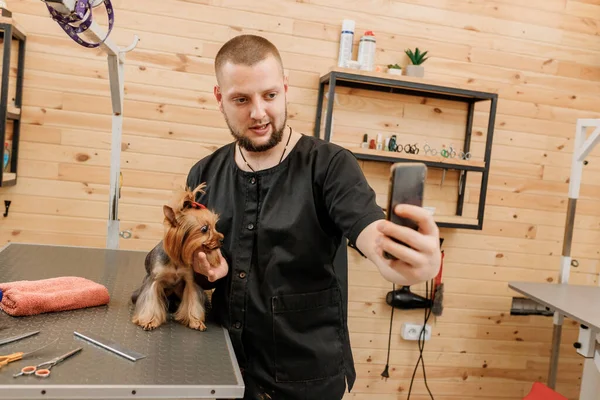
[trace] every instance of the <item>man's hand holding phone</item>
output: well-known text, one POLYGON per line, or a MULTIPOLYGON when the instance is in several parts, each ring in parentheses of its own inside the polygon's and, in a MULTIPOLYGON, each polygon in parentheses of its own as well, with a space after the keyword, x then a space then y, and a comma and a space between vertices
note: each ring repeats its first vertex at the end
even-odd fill
POLYGON ((379 221, 377 228, 381 234, 376 240, 380 254, 388 254, 393 257, 381 257, 395 273, 390 272, 392 276, 397 275, 421 282, 436 277, 441 263, 441 254, 439 240, 439 229, 432 216, 427 210, 419 206, 407 204, 397 204, 393 211, 396 216, 413 220, 418 227, 417 231, 412 228, 394 223, 388 220, 379 221))
POLYGON ((357 243, 358 247, 364 249, 363 253, 378 267, 383 277, 389 281, 403 285, 410 285, 423 282, 433 278, 438 274, 441 263, 441 254, 438 227, 430 213, 422 207, 423 202, 427 168, 424 163, 395 163, 391 167, 386 220, 376 222, 367 227, 359 236, 357 243))

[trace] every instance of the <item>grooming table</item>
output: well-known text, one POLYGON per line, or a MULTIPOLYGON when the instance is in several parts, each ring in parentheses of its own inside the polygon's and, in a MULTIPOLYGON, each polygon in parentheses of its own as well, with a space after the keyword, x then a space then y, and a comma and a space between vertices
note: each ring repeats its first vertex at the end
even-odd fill
MULTIPOLYGON (((579 400, 600 400, 600 345, 599 341, 600 325, 600 287, 565 284, 559 284, 524 282, 509 282, 510 288, 539 303, 563 315, 576 321, 580 324, 577 352, 585 358, 580 395, 579 400)), ((553 346, 552 351, 553 358, 558 356, 558 346, 553 346)), ((551 363, 549 375, 555 377, 556 371, 551 363)))
POLYGON ((40 330, 38 335, 0 346, 0 355, 36 349, 57 338, 56 343, 25 359, 11 363, 0 369, 0 399, 224 399, 243 398, 244 385, 228 334, 222 327, 208 322, 206 332, 195 331, 171 320, 154 331, 147 332, 130 321, 133 310, 129 295, 140 285, 145 272, 143 265, 147 252, 60 246, 25 244, 9 244, 0 250, 0 281, 35 280, 63 276, 80 276, 105 285, 109 291, 111 298, 108 305, 91 308, 42 314, 28 317, 11 317, 0 310, 0 339, 31 331, 40 330), (147 356, 134 362, 73 335, 74 331, 86 331, 116 342, 126 348, 147 356), (83 347, 82 351, 52 369, 50 377, 44 379, 32 375, 12 378, 25 365, 35 365, 63 354, 77 347, 83 347))

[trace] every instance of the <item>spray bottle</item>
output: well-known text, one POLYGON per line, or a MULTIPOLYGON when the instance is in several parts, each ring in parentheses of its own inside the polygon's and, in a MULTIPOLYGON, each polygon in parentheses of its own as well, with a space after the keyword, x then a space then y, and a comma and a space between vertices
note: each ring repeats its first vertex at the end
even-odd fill
POLYGON ((360 65, 361 70, 369 71, 373 71, 375 65, 376 43, 375 34, 371 31, 366 31, 364 35, 360 38, 358 53, 358 61, 360 65))
POLYGON ((340 43, 338 59, 338 67, 347 68, 347 62, 351 60, 352 58, 353 43, 355 26, 355 21, 346 19, 347 20, 343 20, 342 29, 340 39, 340 43))

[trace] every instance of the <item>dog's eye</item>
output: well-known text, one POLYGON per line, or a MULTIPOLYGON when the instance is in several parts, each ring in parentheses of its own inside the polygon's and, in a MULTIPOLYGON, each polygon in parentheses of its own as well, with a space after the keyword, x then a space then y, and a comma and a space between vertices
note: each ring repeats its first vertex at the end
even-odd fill
POLYGON ((208 227, 209 226, 205 225, 201 227, 201 232, 203 233, 207 233, 208 231, 208 227))

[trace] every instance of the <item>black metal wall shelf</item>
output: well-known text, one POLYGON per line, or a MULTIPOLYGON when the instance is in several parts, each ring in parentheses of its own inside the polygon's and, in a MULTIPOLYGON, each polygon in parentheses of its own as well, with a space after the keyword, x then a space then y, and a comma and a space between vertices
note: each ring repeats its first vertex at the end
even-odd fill
POLYGON ((429 167, 461 171, 462 176, 460 180, 456 216, 436 216, 436 221, 439 227, 482 230, 490 165, 491 153, 495 120, 498 97, 496 93, 492 93, 428 84, 421 78, 413 78, 382 73, 352 70, 341 68, 334 68, 320 78, 319 85, 314 136, 321 137, 321 130, 325 88, 328 84, 324 132, 323 139, 330 142, 335 92, 337 86, 440 99, 466 103, 468 107, 463 148, 464 154, 470 151, 475 103, 489 100, 490 105, 484 157, 482 161, 413 154, 358 148, 351 149, 357 158, 362 160, 392 162, 423 162, 429 167), (462 217, 463 211, 467 171, 482 173, 477 219, 462 217))
POLYGON ((13 186, 17 183, 17 171, 20 133, 23 80, 25 59, 26 37, 25 31, 15 23, 12 18, 0 17, 0 37, 3 43, 1 79, 0 86, 0 142, 1 146, 0 155, 0 159, 4 160, 4 146, 6 139, 7 127, 10 120, 13 125, 13 130, 11 151, 10 172, 5 172, 0 166, 0 187, 13 186), (17 71, 14 102, 9 99, 9 81, 10 75, 12 40, 18 40, 17 71))

